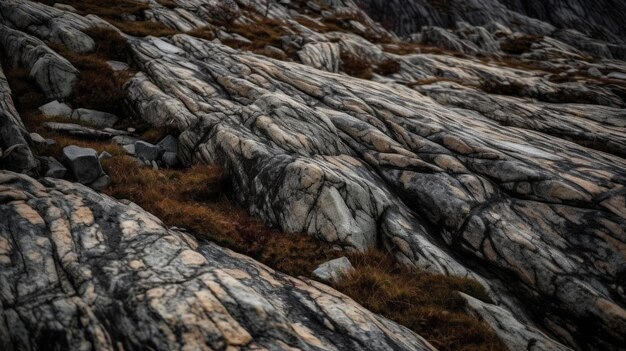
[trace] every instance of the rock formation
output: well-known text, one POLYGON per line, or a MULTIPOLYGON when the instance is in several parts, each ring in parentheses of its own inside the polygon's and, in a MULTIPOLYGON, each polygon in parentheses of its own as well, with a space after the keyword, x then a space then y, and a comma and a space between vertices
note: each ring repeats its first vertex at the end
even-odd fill
MULTIPOLYGON (((552 6, 586 7, 575 0, 523 6, 516 2, 441 2, 445 9, 418 1, 386 3, 381 21, 392 17, 400 34, 415 34, 406 42, 374 22, 351 1, 277 2, 270 7, 269 19, 282 23, 281 45, 267 45, 261 52, 285 53, 282 61, 225 45, 251 41, 217 23, 253 24, 256 13, 265 13, 265 3, 252 1, 175 0, 172 8, 151 1, 145 17, 182 32, 213 27, 214 41, 183 33, 165 37, 127 37, 136 71, 125 87, 126 100, 135 118, 178 132, 178 158, 185 164, 217 164, 229 170, 238 201, 252 214, 285 231, 312 235, 343 250, 389 249, 405 265, 442 274, 470 277, 485 285, 497 307, 470 303, 512 349, 524 347, 619 350, 626 342, 626 80, 625 47, 615 18, 624 18, 621 6, 603 20, 589 21, 594 27, 579 26, 580 15, 544 17, 552 6), (347 75, 346 54, 368 63, 374 71, 371 81, 347 75), (379 71, 386 61, 398 64, 392 72, 379 71), (404 22, 405 14, 423 22, 404 22), (439 28, 465 20, 454 29, 439 28)), ((3 228, 6 267, 0 287, 4 312, 23 329, 0 329, 0 336, 16 347, 33 348, 26 334, 41 342, 65 339, 70 347, 89 342, 105 347, 121 336, 124 349, 148 343, 160 349, 201 342, 217 349, 229 345, 276 348, 427 349, 431 346, 406 329, 372 314, 323 285, 288 277, 211 244, 200 244, 131 205, 123 205, 78 185, 49 179, 39 182, 22 175, 3 173, 3 210, 12 221, 3 228), (43 277, 30 285, 21 279, 24 275, 43 277), (119 332, 132 323, 133 335, 119 332)), ((45 45, 59 42, 76 52, 89 52, 95 43, 83 31, 104 21, 25 0, 6 0, 0 3, 0 50, 20 60, 50 100, 63 97, 77 71, 45 45)), ((382 2, 358 0, 372 14, 382 2)), ((592 18, 598 17, 599 6, 609 0, 589 5, 592 18)), ((13 128, 23 128, 18 118, 6 118, 13 128)))

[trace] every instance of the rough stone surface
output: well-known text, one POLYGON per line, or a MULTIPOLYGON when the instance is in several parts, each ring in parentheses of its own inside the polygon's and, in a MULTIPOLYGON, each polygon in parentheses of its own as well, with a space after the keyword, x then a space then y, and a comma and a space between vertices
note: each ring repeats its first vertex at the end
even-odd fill
POLYGON ((326 282, 340 282, 344 276, 348 275, 352 271, 353 267, 351 263, 347 257, 342 257, 324 263, 319 266, 313 271, 313 275, 319 279, 326 282))
POLYGON ((144 141, 135 141, 134 147, 135 155, 140 159, 144 161, 152 161, 159 160, 165 150, 161 146, 152 144, 144 141))
POLYGON ((118 117, 112 114, 100 111, 82 108, 77 108, 79 109, 74 110, 71 116, 72 119, 95 127, 106 128, 110 128, 114 126, 118 121, 118 117))
POLYGON ((551 339, 543 333, 535 328, 520 323, 509 311, 494 305, 487 304, 466 294, 460 293, 467 303, 467 308, 469 312, 475 315, 489 324, 504 343, 511 351, 538 351, 542 350, 565 351, 571 349, 551 339))
POLYGON ((39 111, 46 117, 62 117, 69 118, 72 114, 72 108, 66 104, 55 100, 38 107, 39 111))
POLYGON ((201 244, 182 232, 168 229, 156 218, 133 204, 126 205, 79 185, 49 178, 40 183, 26 176, 0 171, 0 262, 0 299, 3 317, 0 326, 0 344, 12 349, 28 350, 45 349, 142 349, 148 345, 155 350, 190 349, 224 349, 235 348, 243 350, 271 349, 336 350, 434 350, 427 342, 409 330, 368 311, 345 296, 319 283, 288 277, 252 260, 212 244, 201 244))
POLYGON ((67 168, 54 158, 52 157, 40 157, 39 159, 43 169, 45 173, 44 172, 45 177, 49 177, 61 179, 64 178, 67 172, 67 168))
MULTIPOLYGON (((235 196, 252 214, 285 231, 309 234, 345 250, 366 250, 376 247, 390 251, 405 265, 444 274, 471 277, 486 287, 493 301, 523 325, 576 349, 619 350, 626 342, 625 246, 626 210, 626 86, 621 78, 626 72, 622 47, 617 38, 588 32, 584 26, 571 28, 528 17, 492 0, 456 1, 450 18, 443 10, 421 9, 412 21, 426 20, 429 27, 411 37, 413 43, 403 42, 374 22, 349 1, 328 0, 323 7, 311 1, 298 13, 296 4, 274 3, 267 17, 290 24, 289 33, 280 39, 283 52, 298 53, 303 64, 279 61, 220 44, 238 37, 223 27, 212 42, 182 34, 168 37, 130 37, 129 42, 138 72, 125 87, 132 115, 158 127, 171 128, 179 138, 179 157, 183 164, 208 163, 224 167, 231 175, 235 196), (364 80, 330 69, 336 47, 376 66, 391 59, 400 65, 396 73, 364 80), (332 30, 325 29, 322 18, 347 18, 332 30), (588 73, 593 67, 605 76, 588 73), (436 28, 452 22, 455 28, 436 28)), ((47 43, 62 39, 77 50, 88 46, 80 26, 97 20, 22 0, 1 1, 0 15, 3 25, 47 43), (55 35, 54 28, 75 36, 55 35)), ((264 12, 264 3, 255 1, 180 1, 171 9, 152 2, 145 16, 183 32, 210 25, 208 20, 218 15, 245 24, 250 11, 264 12)), ((530 345, 534 334, 500 329, 519 345, 530 345)), ((391 12, 403 7, 409 15, 414 2, 384 2, 391 12)), ((24 57, 28 46, 15 46, 15 57, 24 57)), ((575 10, 578 0, 566 0, 560 8, 572 3, 575 10)), ((590 3, 591 18, 599 5, 590 3)))
POLYGON ((98 157, 98 153, 94 150, 89 148, 84 148, 72 145, 63 148, 64 163, 68 166, 77 182, 84 184, 88 184, 93 182, 99 178, 103 173, 98 157))

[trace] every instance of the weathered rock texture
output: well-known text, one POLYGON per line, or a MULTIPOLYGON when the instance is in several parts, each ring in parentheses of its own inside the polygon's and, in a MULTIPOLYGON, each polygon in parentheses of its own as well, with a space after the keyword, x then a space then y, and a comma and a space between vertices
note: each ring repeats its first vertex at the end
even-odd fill
POLYGON ((155 350, 190 349, 236 349, 371 350, 434 350, 429 344, 409 330, 366 310, 345 296, 319 283, 291 278, 249 259, 212 244, 201 244, 182 232, 168 229, 156 218, 133 204, 126 205, 77 184, 46 178, 41 183, 27 176, 0 170, 0 270, 0 346, 4 350, 70 349, 127 350, 148 348, 155 350))
POLYGON ((616 55, 623 58, 626 54, 626 27, 623 22, 626 17, 626 5, 623 1, 609 0, 594 1, 576 0, 447 0, 438 1, 417 0, 355 0, 375 20, 385 23, 401 34, 407 35, 420 31, 423 26, 436 26, 448 28, 457 26, 457 22, 468 22, 474 25, 486 25, 496 22, 528 34, 541 35, 569 35, 560 31, 576 31, 580 41, 585 36, 595 38, 605 43, 599 42, 595 45, 605 45, 616 55))
MULTIPOLYGON (((342 32, 315 31, 294 21, 298 8, 274 4, 269 16, 291 24, 288 45, 301 45, 297 55, 304 64, 274 60, 220 44, 220 33, 213 42, 182 34, 166 38, 129 38, 138 72, 127 85, 127 100, 135 115, 157 126, 166 126, 179 131, 179 156, 184 163, 214 163, 230 169, 238 200, 256 216, 286 231, 307 233, 345 249, 366 250, 375 246, 391 249, 402 263, 440 273, 472 277, 487 286, 494 301, 531 330, 539 330, 563 344, 580 349, 618 349, 626 343, 626 188, 626 123, 625 62, 611 59, 620 47, 571 32, 558 31, 548 23, 525 18, 531 25, 512 29, 496 22, 482 28, 464 24, 454 32, 435 28, 420 34, 413 40, 467 53, 463 55, 412 52, 401 57, 388 48, 402 44, 347 1, 327 1, 328 10, 313 12, 320 15, 350 15, 342 32), (335 72, 337 52, 349 52, 376 65, 390 59, 399 63, 399 71, 367 81, 335 72), (504 53, 519 49, 501 45, 507 41, 524 44, 517 54, 504 53), (493 54, 490 58, 473 58, 473 54, 493 54)), ((249 20, 240 7, 264 12, 264 3, 248 1, 198 1, 202 6, 183 6, 173 9, 151 4, 155 19, 178 29, 208 26, 207 20, 218 12, 243 22, 249 20)), ((36 31, 5 20, 5 24, 48 40, 49 22, 72 15, 45 9, 38 12, 42 29, 36 31)), ((0 5, 0 19, 40 10, 28 1, 8 0, 0 5)), ((54 22, 61 28, 81 31, 74 22, 54 22)), ((525 332, 510 337, 523 345, 525 332)))

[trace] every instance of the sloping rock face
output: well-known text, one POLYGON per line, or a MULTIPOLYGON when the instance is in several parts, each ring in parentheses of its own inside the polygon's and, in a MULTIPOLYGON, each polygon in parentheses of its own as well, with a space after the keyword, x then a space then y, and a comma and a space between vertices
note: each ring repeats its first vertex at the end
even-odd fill
POLYGON ((483 25, 493 21, 509 25, 517 25, 519 29, 548 30, 552 26, 563 29, 576 29, 585 34, 614 43, 624 43, 626 36, 626 30, 623 25, 623 21, 626 16, 626 7, 622 1, 606 0, 590 2, 582 0, 550 0, 546 1, 536 0, 476 0, 464 1, 446 0, 440 1, 412 0, 406 1, 356 0, 356 3, 360 6, 375 20, 392 25, 395 31, 401 34, 409 34, 419 31, 422 26, 453 27, 457 21, 466 21, 476 25, 483 25))
POLYGON ((608 52, 617 57, 626 58, 626 30, 623 24, 626 17, 626 6, 623 1, 607 0, 589 2, 582 0, 469 0, 448 0, 438 1, 416 0, 356 0, 357 4, 363 8, 372 18, 388 25, 400 34, 407 35, 418 32, 425 26, 436 26, 446 28, 456 27, 458 22, 467 22, 474 25, 484 26, 496 23, 503 24, 516 30, 528 34, 560 37, 575 46, 584 46, 583 42, 593 45, 606 46, 608 52))
POLYGON ((80 185, 48 178, 39 182, 27 176, 0 170, 0 314, 0 345, 3 350, 71 349, 132 350, 149 348, 156 350, 189 349, 236 349, 369 350, 434 350, 429 344, 409 330, 366 310, 345 296, 321 284, 288 277, 245 257, 211 244, 201 244, 182 232, 167 228, 156 218, 132 203, 126 205, 80 185))
MULTIPOLYGON (((567 345, 574 348, 619 350, 626 341, 626 188, 626 118, 625 85, 620 76, 626 73, 624 61, 609 60, 620 46, 558 30, 550 24, 524 17, 520 28, 496 23, 483 27, 462 24, 455 32, 432 28, 414 40, 468 53, 465 57, 415 51, 402 56, 388 52, 390 46, 399 45, 394 36, 369 20, 347 21, 351 32, 317 32, 296 23, 294 9, 275 3, 269 15, 292 25, 288 42, 301 43, 298 55, 305 65, 275 60, 184 34, 163 38, 129 38, 138 72, 127 85, 127 100, 135 115, 157 126, 166 126, 179 131, 179 154, 185 164, 202 163, 218 164, 230 170, 238 199, 251 213, 288 232, 305 232, 346 250, 389 249, 406 265, 446 274, 472 277, 487 286, 494 300, 530 332, 503 338, 528 347, 533 334, 545 337, 541 345, 567 345), (336 55, 346 51, 377 64, 392 58, 400 64, 397 72, 365 81, 342 73, 336 55), (520 54, 506 56, 500 44, 513 40, 529 41, 520 30, 539 36, 524 44, 520 54), (384 38, 383 43, 375 44, 364 38, 384 38), (493 59, 471 57, 476 54, 494 55, 493 59)), ((223 14, 247 21, 240 8, 264 10, 264 3, 201 1, 202 6, 170 9, 152 3, 153 18, 176 29, 207 27, 210 14, 225 5, 223 14)), ((80 32, 82 22, 52 22, 69 16, 20 0, 6 0, 0 7, 0 19, 14 17, 14 13, 40 13, 38 32, 6 20, 3 24, 45 39, 49 24, 80 32)), ((331 13, 363 16, 351 1, 327 1, 331 13)), ((507 12, 514 20, 522 15, 507 12)))

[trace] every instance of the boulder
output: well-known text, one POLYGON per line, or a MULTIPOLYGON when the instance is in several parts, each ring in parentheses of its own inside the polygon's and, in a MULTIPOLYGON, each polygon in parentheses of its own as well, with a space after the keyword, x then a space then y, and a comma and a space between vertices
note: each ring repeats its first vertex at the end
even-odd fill
POLYGON ((179 161, 177 153, 171 152, 165 152, 162 157, 161 160, 166 167, 173 167, 179 164, 179 161))
POLYGON ((164 151, 161 146, 152 144, 144 141, 137 141, 134 145, 135 151, 135 155, 140 159, 144 161, 148 161, 159 160, 164 151))
POLYGON ((99 177, 93 182, 89 184, 89 188, 90 187, 95 190, 102 190, 104 189, 110 184, 111 180, 109 176, 105 174, 104 174, 99 177))
POLYGON ((82 122, 95 127, 104 128, 110 128, 114 126, 118 121, 118 117, 112 114, 100 111, 82 108, 80 108, 73 111, 71 118, 74 120, 82 122))
POLYGON ((60 103, 58 100, 54 100, 39 107, 38 109, 44 116, 49 117, 60 117, 69 118, 72 114, 72 108, 68 105, 64 103, 60 103))
POLYGON ((89 148, 84 148, 73 145, 64 147, 63 152, 63 161, 71 171, 77 182, 84 184, 89 184, 97 180, 104 173, 100 164, 96 150, 89 148))
POLYGON ((313 275, 317 278, 325 282, 332 282, 337 283, 341 281, 343 277, 350 273, 353 269, 352 265, 348 258, 344 256, 324 263, 320 265, 313 271, 313 275))
POLYGON ((159 146, 166 152, 178 153, 178 139, 175 137, 171 135, 167 135, 161 140, 157 143, 157 146, 159 146))

